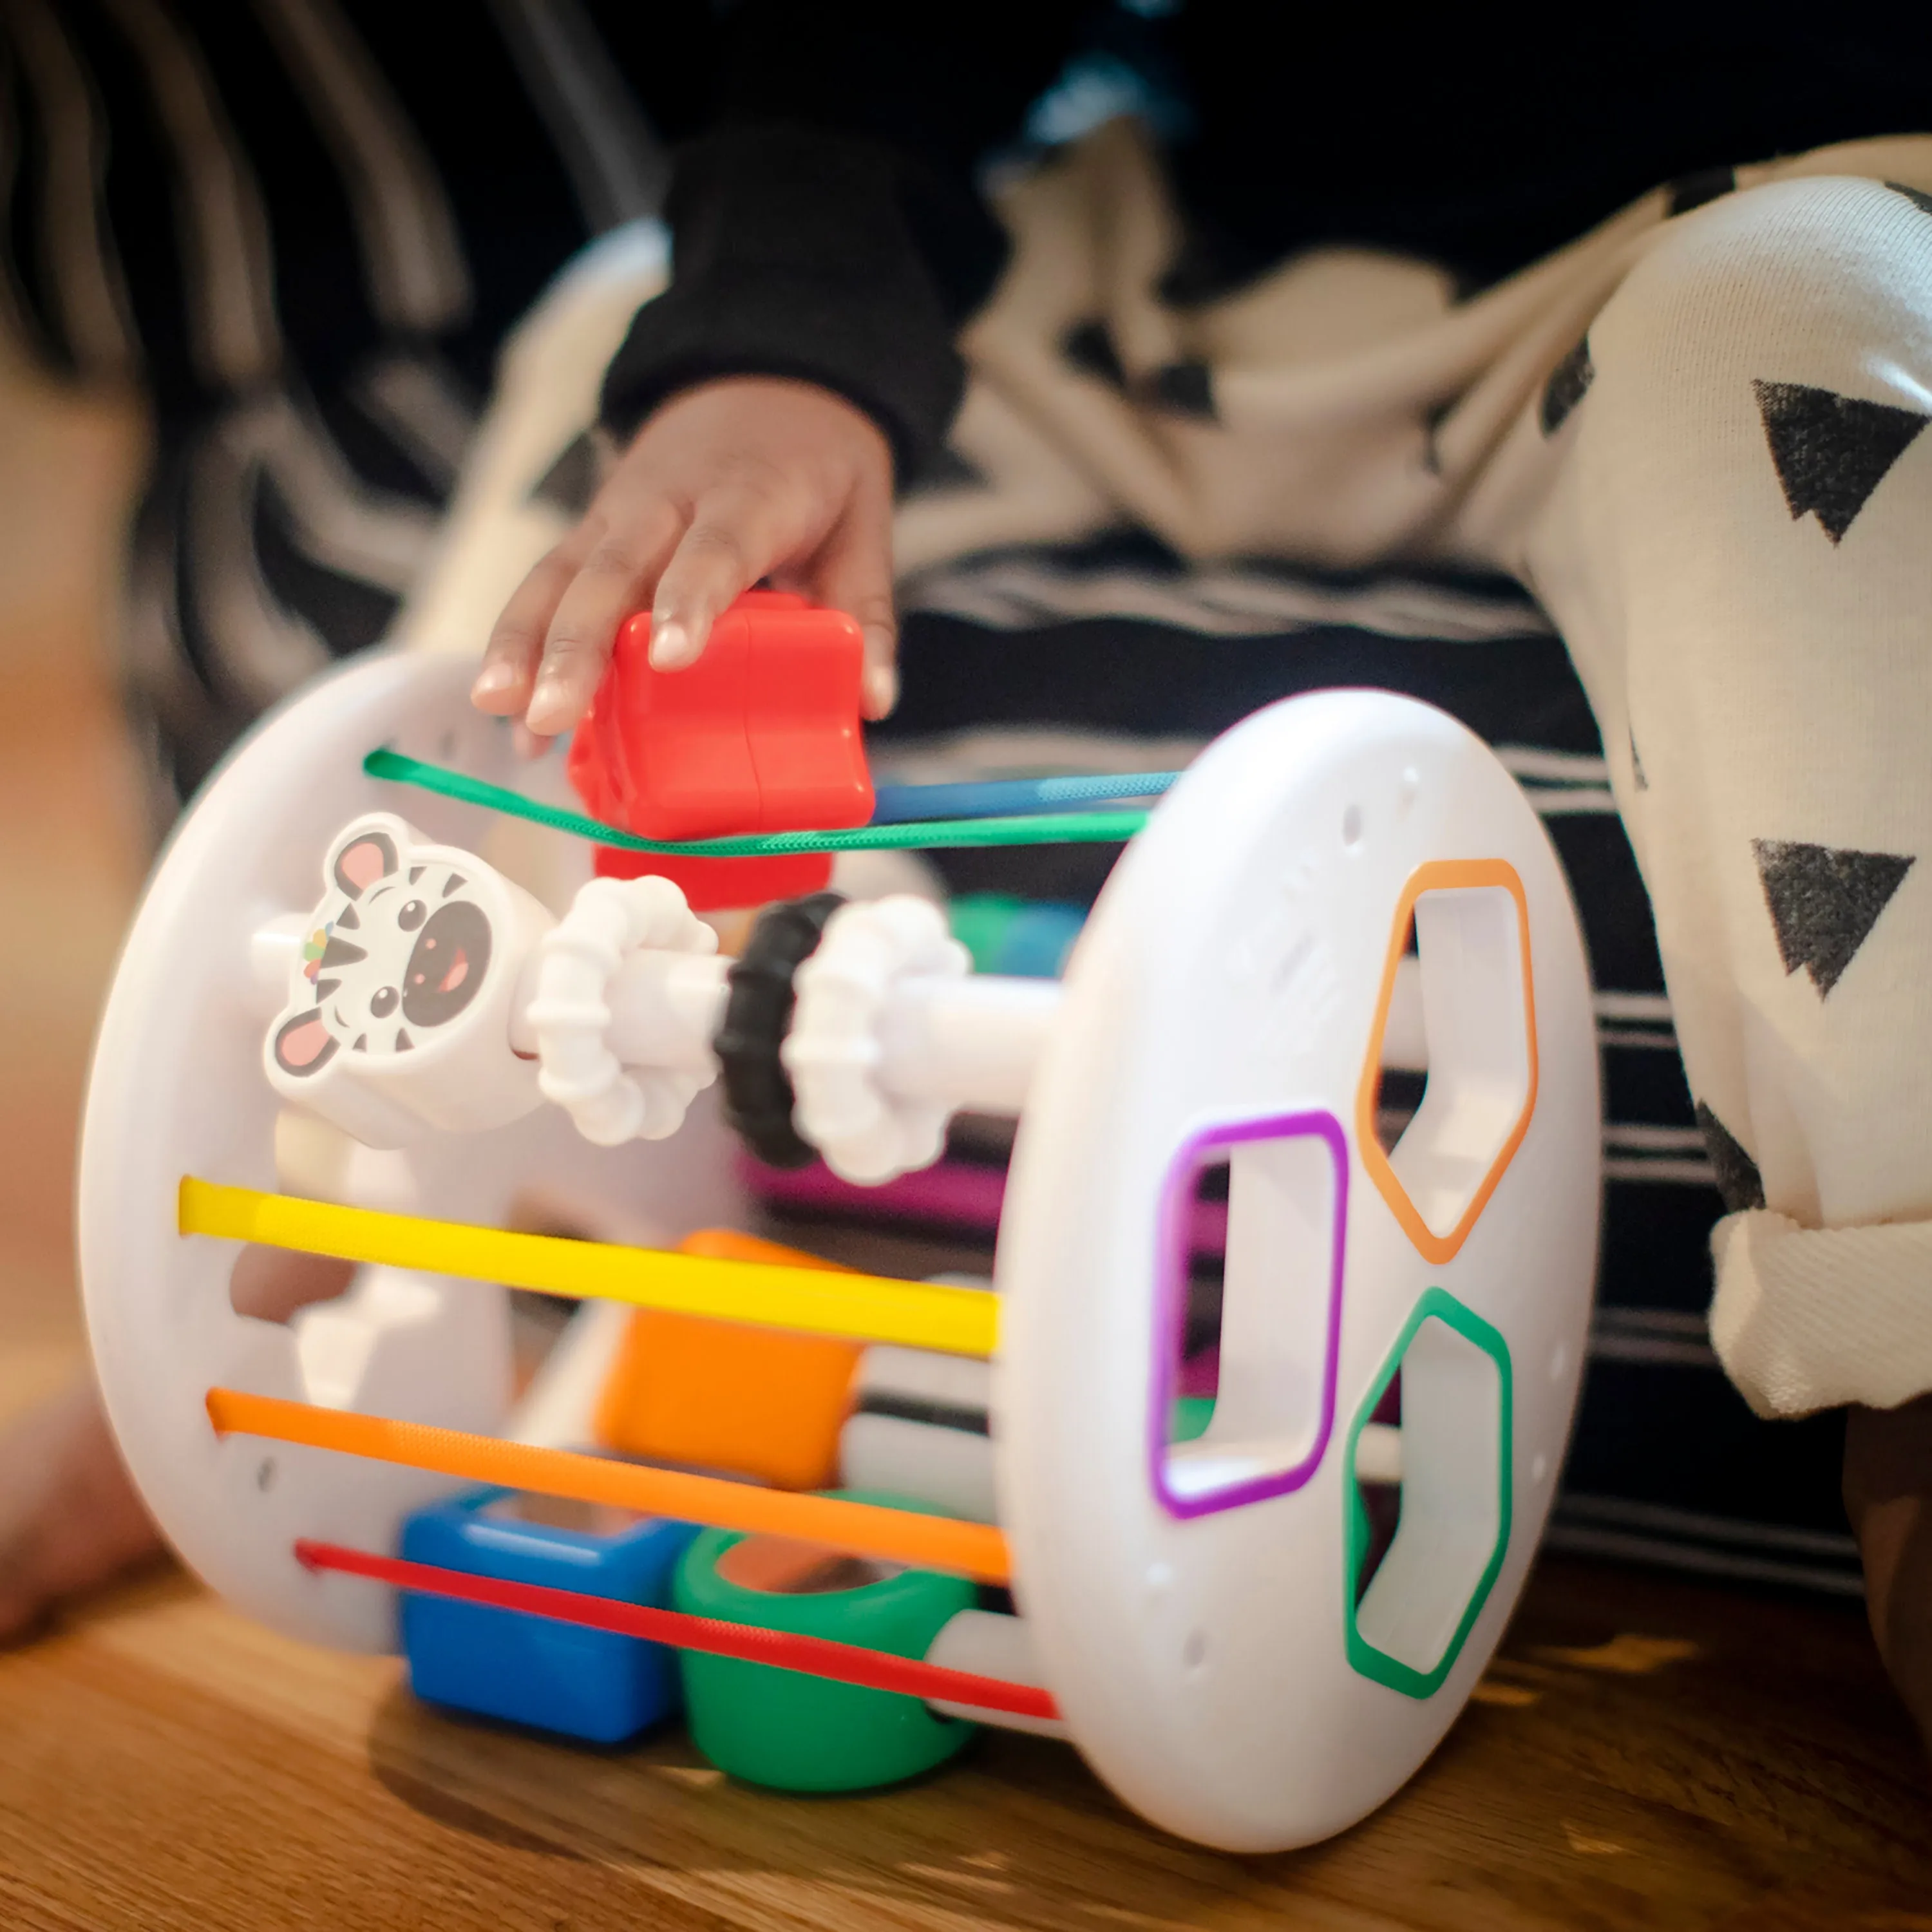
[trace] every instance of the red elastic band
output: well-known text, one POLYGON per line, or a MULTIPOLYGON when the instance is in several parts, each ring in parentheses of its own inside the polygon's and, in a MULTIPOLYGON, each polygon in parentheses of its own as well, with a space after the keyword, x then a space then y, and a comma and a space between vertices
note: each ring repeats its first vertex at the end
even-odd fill
POLYGON ((941 1701, 1037 1719, 1058 1720, 1058 1707, 1045 1689, 953 1670, 830 1640, 742 1624, 546 1586, 518 1583, 376 1555, 327 1543, 298 1538, 292 1550, 297 1561, 310 1570, 356 1575, 412 1592, 468 1601, 931 1701, 941 1701))

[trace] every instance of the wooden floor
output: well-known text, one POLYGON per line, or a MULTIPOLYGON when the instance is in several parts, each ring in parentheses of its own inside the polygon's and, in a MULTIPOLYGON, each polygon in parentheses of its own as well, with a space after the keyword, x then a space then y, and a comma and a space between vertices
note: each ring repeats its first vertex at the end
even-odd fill
POLYGON ((591 1753, 434 1715, 410 1699, 393 1662, 331 1654, 268 1635, 172 1576, 126 1592, 35 1647, 0 1658, 0 1922, 12 1932, 197 1932, 212 1926, 327 1932, 470 1928, 550 1932, 609 1928, 1304 1927, 1331 1932, 1545 1928, 1932 1928, 1932 1824, 1923 1767, 1880 1680, 1857 1616, 1552 1560, 1474 1703, 1425 1772, 1385 1811, 1336 1842, 1300 1855, 1234 1859, 1184 1846, 1137 1823, 1057 1743, 1000 1735, 929 1782, 861 1799, 782 1798, 730 1784, 675 1733, 630 1752, 591 1753))
POLYGON ((1306 1926, 1327 1932, 1601 1926, 1932 1929, 1932 1826, 1923 1768, 1880 1679, 1857 1616, 1551 1561, 1475 1702, 1423 1774, 1381 1814, 1331 1845, 1287 1857, 1228 1859, 1172 1842, 1130 1819, 1062 1744, 998 1734, 932 1782, 866 1798, 788 1798, 733 1786, 675 1735, 634 1751, 591 1753, 434 1716, 408 1696, 391 1661, 336 1656, 268 1636, 174 1578, 129 1591, 38 1646, 0 1660, 0 1920, 13 1932, 201 1932, 209 1926, 349 1932, 490 1926, 509 1932, 631 1928, 1159 1926, 1306 1926))
MULTIPOLYGON (((1236 1860, 1195 1851, 1140 1826, 1058 1744, 998 1736, 930 1782, 861 1800, 786 1799, 731 1785, 674 1735, 622 1754, 585 1752, 436 1717, 410 1700, 394 1664, 320 1653, 249 1627, 173 1573, 159 1574, 86 1610, 48 1640, 0 1656, 0 1932, 236 1932, 647 1928, 1267 1927, 1371 1932, 1413 1928, 1820 1927, 1932 1932, 1932 1779, 1882 1682, 1856 1610, 1721 1592, 1635 1572, 1547 1562, 1476 1702, 1424 1773, 1384 1813, 1335 1844, 1297 1856, 1236 1860)), ((0 1413, 29 1400, 79 1363, 66 1204, 86 1037, 138 873, 141 838, 100 652, 122 488, 138 440, 124 413, 71 409, 0 382, 0 898, 8 914, 0 988, 0 1413)))

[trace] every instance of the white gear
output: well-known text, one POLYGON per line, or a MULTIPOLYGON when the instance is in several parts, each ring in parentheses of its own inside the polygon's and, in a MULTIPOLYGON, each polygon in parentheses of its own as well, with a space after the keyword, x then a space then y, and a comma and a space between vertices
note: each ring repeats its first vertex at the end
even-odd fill
POLYGON ((716 952, 717 933, 690 911, 682 892, 667 878, 650 875, 628 880, 597 878, 579 890, 569 913, 541 942, 533 997, 525 1016, 535 1034, 540 1065, 538 1084, 544 1097, 567 1111, 580 1135, 597 1145, 615 1146, 634 1138, 662 1139, 676 1132, 695 1095, 716 1078, 716 1072, 666 1067, 626 1070, 610 1046, 611 987, 626 957, 640 949, 706 956, 716 952))
POLYGON ((796 1007, 780 1055, 795 1090, 794 1120, 802 1136, 818 1148, 832 1170, 852 1182, 874 1185, 932 1163, 941 1154, 950 1107, 891 1094, 880 1082, 881 1020, 896 985, 912 978, 963 979, 970 970, 970 954, 948 932, 944 914, 927 899, 900 895, 842 908, 828 923, 820 946, 795 974, 796 1007))

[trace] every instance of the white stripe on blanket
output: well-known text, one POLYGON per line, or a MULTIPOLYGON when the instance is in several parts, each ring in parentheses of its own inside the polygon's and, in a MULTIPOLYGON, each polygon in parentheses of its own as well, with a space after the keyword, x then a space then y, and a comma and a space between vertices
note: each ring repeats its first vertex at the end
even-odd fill
POLYGON ((1315 627, 1346 626, 1397 638, 1474 643, 1549 634, 1548 620, 1520 596, 1399 578, 1340 586, 1254 566, 1220 564, 1166 574, 1122 566, 1094 567, 1051 558, 1016 557, 1001 560, 970 560, 919 573, 900 586, 902 609, 952 615, 1002 631, 1030 628, 1046 622, 1096 618, 1140 620, 1213 637, 1272 635, 1315 627))

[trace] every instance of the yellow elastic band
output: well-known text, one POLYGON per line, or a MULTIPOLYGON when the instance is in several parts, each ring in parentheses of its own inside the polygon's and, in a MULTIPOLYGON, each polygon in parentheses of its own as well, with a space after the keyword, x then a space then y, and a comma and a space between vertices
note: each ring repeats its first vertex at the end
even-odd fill
POLYGON ((991 1356, 997 1347, 998 1296, 991 1292, 772 1264, 725 1260, 527 1234, 323 1203, 184 1177, 178 1197, 179 1231, 573 1297, 601 1298, 691 1315, 976 1357, 991 1356))
POLYGON ((987 1526, 826 1497, 769 1490, 739 1483, 217 1388, 207 1392, 206 1409, 216 1431, 311 1446, 503 1487, 573 1498, 673 1520, 794 1538, 920 1568, 954 1571, 1002 1586, 1010 1580, 1010 1559, 1004 1535, 987 1526))

